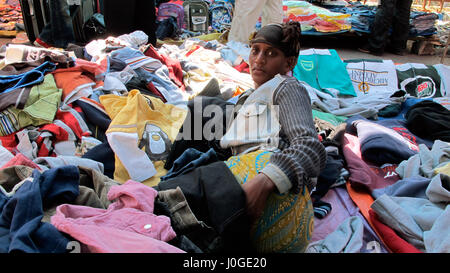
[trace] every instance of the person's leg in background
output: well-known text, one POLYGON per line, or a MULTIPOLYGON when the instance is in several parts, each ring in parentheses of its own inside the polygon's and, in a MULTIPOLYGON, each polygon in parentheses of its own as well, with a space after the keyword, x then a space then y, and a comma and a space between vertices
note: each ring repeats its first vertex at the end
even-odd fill
POLYGON ((230 32, 228 37, 228 41, 235 41, 243 43, 248 44, 251 33, 255 31, 255 27, 257 20, 266 4, 267 0, 236 0, 234 12, 230 32))
POLYGON ((70 43, 75 43, 75 38, 73 30, 72 19, 67 1, 55 0, 49 0, 50 19, 50 23, 45 26, 42 30, 39 36, 35 42, 40 46, 48 47, 50 46, 55 47, 64 48, 70 43))
POLYGON ((396 7, 396 12, 393 19, 392 32, 391 36, 390 51, 395 54, 404 55, 406 51, 408 36, 409 38, 409 23, 412 0, 397 0, 396 7))
POLYGON ((368 43, 363 47, 358 50, 368 53, 376 55, 383 55, 384 51, 389 33, 389 31, 392 25, 393 17, 395 12, 395 4, 397 0, 381 0, 380 5, 378 6, 374 21, 371 27, 371 32, 368 39, 368 43))
POLYGON ((262 13, 262 17, 261 26, 262 27, 268 24, 274 23, 281 24, 283 21, 283 5, 282 0, 268 0, 264 6, 262 13))

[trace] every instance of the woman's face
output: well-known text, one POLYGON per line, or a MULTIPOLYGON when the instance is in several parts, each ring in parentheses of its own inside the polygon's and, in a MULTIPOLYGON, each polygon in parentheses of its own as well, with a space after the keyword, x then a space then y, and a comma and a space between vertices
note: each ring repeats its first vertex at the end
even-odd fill
POLYGON ((251 47, 249 58, 250 72, 256 88, 273 78, 277 74, 285 74, 292 69, 291 66, 291 62, 280 49, 271 46, 271 45, 264 43, 254 43, 251 47))

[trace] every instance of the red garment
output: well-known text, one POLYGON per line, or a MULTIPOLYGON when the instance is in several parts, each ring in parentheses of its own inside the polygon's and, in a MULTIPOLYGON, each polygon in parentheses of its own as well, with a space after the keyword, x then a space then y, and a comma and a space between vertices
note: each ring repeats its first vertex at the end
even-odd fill
MULTIPOLYGON (((72 112, 68 111, 64 111, 60 109, 59 108, 55 116, 55 120, 57 119, 61 121, 70 127, 73 132, 77 137, 77 138, 81 140, 82 136, 89 136, 92 134, 91 133, 88 129, 86 124, 85 124, 84 120, 79 120, 72 112)), ((71 108, 78 112, 83 111, 78 107, 74 108, 71 108)))
POLYGON ((169 3, 171 3, 178 4, 182 6, 184 1, 180 0, 170 0, 169 3))
POLYGON ((249 65, 244 61, 242 61, 241 64, 238 65, 234 67, 234 68, 240 72, 250 73, 249 69, 249 65))
POLYGON ((305 22, 310 21, 318 17, 317 14, 302 15, 296 16, 295 14, 291 13, 288 16, 289 20, 292 21, 305 22))
POLYGON ((16 134, 17 132, 4 136, 0 136, 0 145, 1 145, 6 148, 11 152, 13 151, 18 144, 17 140, 16 139, 16 134))
POLYGON ((68 132, 61 127, 57 125, 53 124, 46 124, 39 129, 40 132, 50 132, 53 136, 53 140, 54 138, 56 142, 62 141, 66 141, 69 139, 69 135, 68 132))
POLYGON ((35 141, 39 148, 37 156, 39 157, 56 156, 54 152, 53 144, 62 141, 67 141, 69 138, 69 133, 63 128, 55 124, 47 124, 39 128, 40 134, 35 141))
POLYGON ((19 153, 16 155, 9 161, 4 165, 0 168, 3 169, 11 166, 22 165, 27 166, 36 169, 41 170, 38 165, 29 159, 24 155, 21 153, 19 153))
POLYGON ((151 45, 149 45, 149 47, 145 50, 144 55, 158 60, 165 65, 166 65, 169 71, 169 78, 179 87, 183 90, 185 90, 185 87, 183 81, 183 73, 180 62, 162 54, 158 53, 155 48, 151 45))
POLYGON ((164 103, 167 102, 167 101, 157 88, 156 88, 152 82, 148 82, 147 85, 147 89, 153 93, 154 94, 158 96, 164 103))
POLYGON ((188 57, 197 50, 201 48, 201 46, 199 45, 193 45, 191 49, 184 55, 187 57, 188 57))
POLYGON ((378 232, 378 234, 382 237, 383 240, 394 253, 423 253, 396 234, 391 228, 380 221, 375 211, 370 208, 369 213, 373 225, 378 232))

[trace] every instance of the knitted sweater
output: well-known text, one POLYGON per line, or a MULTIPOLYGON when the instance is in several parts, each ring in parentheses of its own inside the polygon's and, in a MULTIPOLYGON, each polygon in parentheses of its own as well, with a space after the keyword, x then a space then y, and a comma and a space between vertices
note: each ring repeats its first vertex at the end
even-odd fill
MULTIPOLYGON (((317 177, 326 164, 326 152, 323 146, 319 140, 314 125, 310 99, 305 87, 301 85, 299 81, 293 77, 289 77, 280 84, 273 92, 273 104, 279 106, 279 121, 281 129, 279 133, 280 140, 278 152, 273 153, 268 164, 261 172, 267 175, 275 184, 280 193, 284 193, 290 190, 294 192, 299 192, 305 184, 310 192, 315 186, 315 179, 311 179, 317 177)), ((235 107, 243 104, 248 97, 254 90, 250 89, 241 95, 235 107)))

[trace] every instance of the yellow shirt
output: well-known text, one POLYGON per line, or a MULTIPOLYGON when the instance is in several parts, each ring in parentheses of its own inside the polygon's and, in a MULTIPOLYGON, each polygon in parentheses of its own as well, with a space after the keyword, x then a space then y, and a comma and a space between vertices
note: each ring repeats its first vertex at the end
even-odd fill
POLYGON ((100 102, 104 105, 105 109, 112 121, 106 133, 109 142, 115 154, 115 165, 114 180, 123 183, 130 179, 137 181, 149 186, 154 186, 158 184, 161 176, 165 175, 168 172, 163 167, 171 146, 177 135, 186 117, 187 111, 173 105, 166 104, 159 99, 141 94, 138 90, 131 90, 127 96, 109 95, 100 96, 100 102), (155 167, 152 173, 151 165, 155 167))

